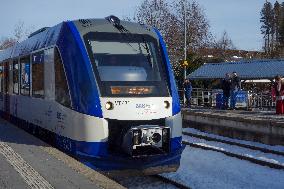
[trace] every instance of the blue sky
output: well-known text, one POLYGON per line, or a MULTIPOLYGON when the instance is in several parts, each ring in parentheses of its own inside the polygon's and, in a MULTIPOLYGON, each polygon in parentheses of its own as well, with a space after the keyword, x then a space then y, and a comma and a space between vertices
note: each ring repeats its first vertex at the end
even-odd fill
MULTIPOLYGON (((260 30, 261 25, 260 20, 260 12, 265 0, 196 0, 204 10, 205 14, 206 14, 210 24, 212 33, 217 39, 220 38, 223 32, 226 31, 232 40, 237 49, 252 50, 261 50, 263 43, 262 36, 260 30)), ((270 2, 274 4, 276 0, 270 0, 270 2)), ((284 2, 280 0, 279 2, 284 2)))
POLYGON ((137 6, 141 4, 142 0, 1 0, 0 7, 1 7, 0 16, 0 23, 1 27, 0 32, 0 36, 7 36, 12 35, 15 26, 20 20, 24 22, 27 27, 33 26, 35 30, 46 26, 52 26, 57 24, 63 21, 76 19, 83 18, 103 18, 112 14, 116 15, 120 17, 133 15, 137 6))
MULTIPOLYGON (((112 14, 116 15, 120 17, 129 16, 133 15, 137 6, 141 4, 142 0, 45 0, 2 0, 1 4, 0 19, 1 30, 0 31, 0 37, 3 37, 12 35, 15 24, 22 20, 28 28, 33 26, 34 30, 47 26, 52 26, 65 20, 71 20, 81 18, 102 18, 112 14)), ((213 35, 219 38, 225 29, 238 49, 253 50, 260 50, 262 46, 262 37, 260 33, 260 23, 259 21, 261 8, 265 0, 196 0, 204 10, 205 13, 210 23, 213 35)), ((270 1, 273 3, 276 1, 272 0, 270 1)))

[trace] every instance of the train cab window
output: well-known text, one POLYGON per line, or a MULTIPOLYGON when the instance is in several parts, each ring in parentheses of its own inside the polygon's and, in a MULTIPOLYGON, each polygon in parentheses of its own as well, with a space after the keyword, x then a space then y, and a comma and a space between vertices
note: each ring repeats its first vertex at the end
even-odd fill
POLYGON ((13 63, 13 93, 18 94, 19 94, 19 65, 17 60, 14 60, 13 63))
POLYGON ((2 93, 4 89, 4 85, 3 87, 4 83, 4 72, 3 67, 4 66, 0 65, 0 92, 2 93))
POLYGON ((162 58, 157 39, 149 35, 145 34, 95 32, 91 32, 84 35, 85 42, 92 64, 93 70, 100 88, 101 96, 108 96, 106 97, 114 96, 118 97, 125 96, 135 96, 139 97, 144 96, 152 97, 165 96, 169 96, 166 70, 162 58))
POLYGON ((63 65, 61 58, 57 49, 55 51, 55 58, 54 62, 55 70, 55 97, 56 101, 65 106, 71 108, 71 103, 68 86, 67 83, 66 77, 63 65))
POLYGON ((33 54, 32 57, 32 96, 38 98, 44 98, 44 52, 38 52, 40 53, 33 54))
POLYGON ((21 84, 20 91, 22 95, 28 95, 26 96, 30 95, 30 57, 28 56, 29 57, 25 57, 20 59, 21 71, 21 84))

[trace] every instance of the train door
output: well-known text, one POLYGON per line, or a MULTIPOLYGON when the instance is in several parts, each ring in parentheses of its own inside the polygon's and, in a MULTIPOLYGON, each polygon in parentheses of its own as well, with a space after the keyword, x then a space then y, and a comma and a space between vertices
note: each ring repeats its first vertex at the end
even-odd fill
POLYGON ((5 116, 7 119, 10 114, 10 104, 9 87, 9 62, 5 62, 4 65, 4 92, 3 90, 4 98, 4 111, 6 116, 5 116))
POLYGON ((44 95, 46 100, 55 100, 55 86, 54 81, 55 83, 54 74, 54 48, 52 48, 44 50, 44 95))

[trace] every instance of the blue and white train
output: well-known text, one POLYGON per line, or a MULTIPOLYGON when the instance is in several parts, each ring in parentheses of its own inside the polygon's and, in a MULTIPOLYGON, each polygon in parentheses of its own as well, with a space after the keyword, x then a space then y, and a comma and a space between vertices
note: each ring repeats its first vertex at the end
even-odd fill
POLYGON ((123 21, 114 16, 110 16, 104 19, 86 19, 63 22, 51 28, 44 28, 31 34, 28 39, 0 52, 0 107, 2 116, 22 128, 51 143, 60 149, 72 155, 93 168, 108 172, 125 170, 145 174, 153 174, 178 170, 183 148, 181 134, 182 120, 178 94, 173 73, 168 57, 165 44, 158 30, 144 25, 123 21))

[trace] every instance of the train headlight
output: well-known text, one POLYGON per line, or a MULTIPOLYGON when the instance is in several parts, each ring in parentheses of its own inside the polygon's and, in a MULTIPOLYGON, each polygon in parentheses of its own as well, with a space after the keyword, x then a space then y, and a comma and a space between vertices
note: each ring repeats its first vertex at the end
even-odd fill
POLYGON ((106 102, 105 107, 107 110, 112 110, 114 107, 113 103, 111 102, 106 102))
POLYGON ((164 101, 164 106, 167 110, 170 106, 170 103, 168 101, 164 101))

